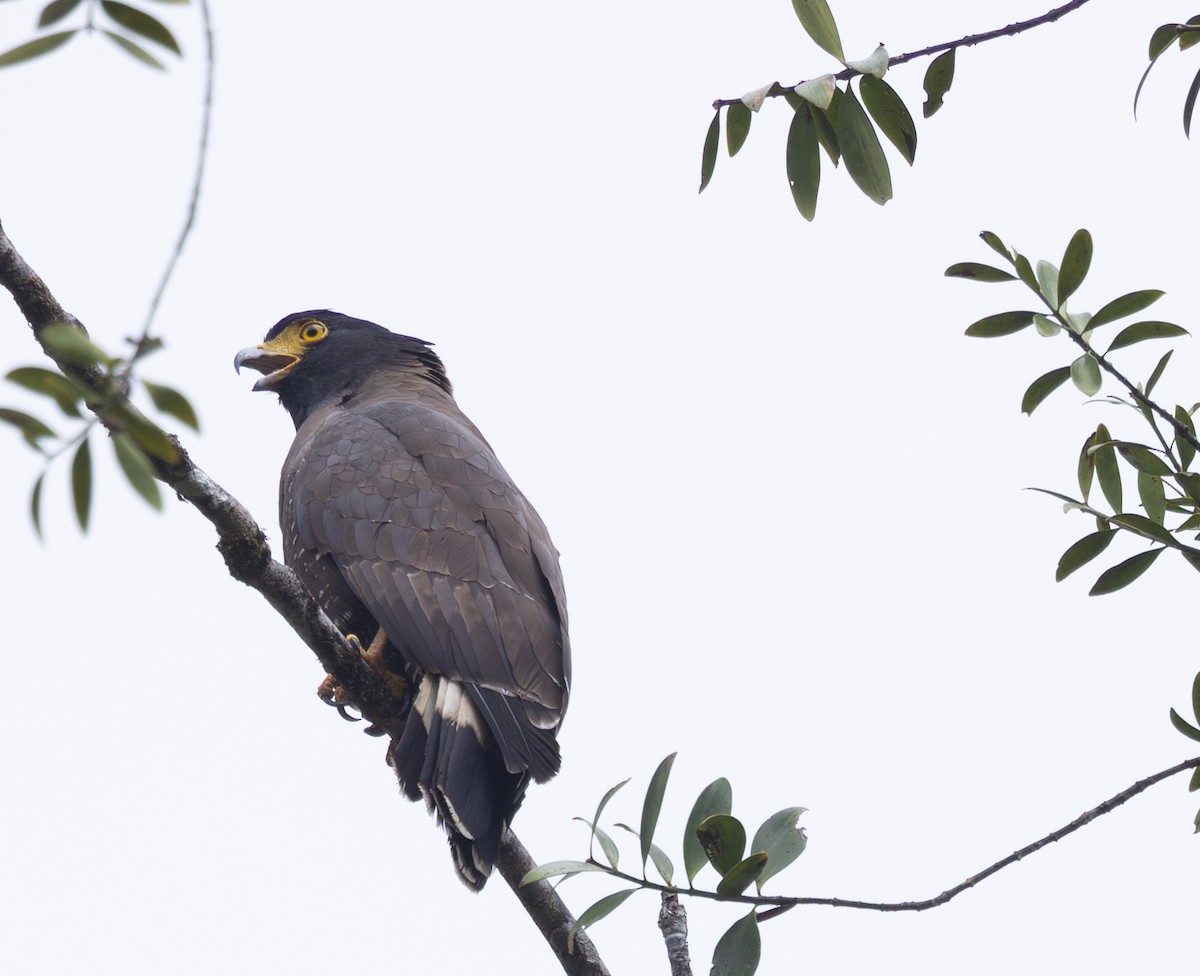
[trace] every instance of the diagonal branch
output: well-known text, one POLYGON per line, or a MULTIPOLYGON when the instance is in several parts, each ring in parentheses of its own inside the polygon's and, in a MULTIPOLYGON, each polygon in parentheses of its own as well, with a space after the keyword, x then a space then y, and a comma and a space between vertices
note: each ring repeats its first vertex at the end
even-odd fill
MULTIPOLYGON (((1057 20, 1086 4, 1090 0, 1072 0, 1067 3, 1029 20, 1014 23, 1000 28, 950 41, 940 43, 889 58, 888 69, 919 58, 963 47, 973 46, 1002 37, 1015 35, 1057 20)), ((781 97, 796 86, 785 87, 775 82, 766 93, 765 97, 781 97)), ((851 68, 846 68, 832 76, 837 80, 846 80, 861 73, 851 68)), ((712 103, 714 109, 743 102, 740 98, 718 99, 712 103)))
MULTIPOLYGON (((175 436, 167 435, 178 456, 170 462, 147 455, 156 476, 213 523, 218 537, 217 546, 232 577, 256 590, 286 620, 345 692, 348 700, 366 720, 396 738, 403 730, 403 711, 358 650, 347 641, 289 568, 274 560, 263 529, 241 503, 195 464, 175 436)), ((574 953, 566 952, 566 934, 575 920, 549 883, 520 889, 519 881, 534 862, 511 830, 503 836, 498 864, 501 872, 545 937, 568 976, 609 976, 586 931, 574 934, 574 953)), ((11 293, 38 341, 47 327, 65 322, 86 331, 62 306, 20 254, 0 224, 0 283, 11 293)), ((126 399, 100 394, 99 383, 105 377, 97 367, 80 367, 56 358, 43 344, 43 348, 59 367, 97 392, 96 416, 111 431, 124 430, 127 421, 111 408, 118 401, 125 416, 141 416, 126 399)))

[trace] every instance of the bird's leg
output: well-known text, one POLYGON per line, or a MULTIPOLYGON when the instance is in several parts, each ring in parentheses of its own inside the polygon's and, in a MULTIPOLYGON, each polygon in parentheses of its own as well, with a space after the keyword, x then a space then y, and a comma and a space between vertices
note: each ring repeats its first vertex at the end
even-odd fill
MULTIPOLYGON (((344 691, 332 675, 327 673, 317 690, 318 697, 326 704, 336 708, 343 719, 353 722, 361 721, 361 719, 348 713, 347 706, 353 707, 344 691)), ((362 654, 361 645, 356 636, 347 634, 346 640, 362 654)))
MULTIPOLYGON (((346 635, 346 639, 397 700, 403 702, 406 698, 408 686, 403 677, 396 674, 387 667, 385 660, 385 650, 388 644, 387 633, 380 627, 368 648, 364 650, 357 636, 352 634, 346 635)), ((327 674, 318 688, 318 697, 327 704, 335 707, 343 718, 349 721, 360 721, 346 711, 347 706, 353 707, 348 697, 331 674, 327 674)), ((368 734, 377 736, 385 734, 384 730, 372 725, 363 730, 368 734)))

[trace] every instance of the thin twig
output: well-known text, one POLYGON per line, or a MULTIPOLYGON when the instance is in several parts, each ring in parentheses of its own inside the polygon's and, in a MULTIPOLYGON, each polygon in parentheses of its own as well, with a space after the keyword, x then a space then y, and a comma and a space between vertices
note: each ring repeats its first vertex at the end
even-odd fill
MULTIPOLYGON (((888 69, 915 59, 963 47, 974 46, 1003 36, 1013 36, 1042 25, 1056 21, 1065 15, 1085 5, 1090 0, 1073 0, 1035 18, 1011 24, 991 31, 967 36, 957 40, 944 42, 889 58, 888 69)), ((776 82, 766 93, 765 97, 780 97, 797 86, 783 86, 776 82)), ((849 67, 833 75, 836 80, 846 80, 861 73, 849 67)), ((714 110, 743 101, 739 98, 718 99, 713 102, 714 110)))
POLYGON ((211 126, 215 60, 214 51, 214 38, 208 0, 199 0, 199 7, 205 42, 205 76, 200 134, 191 192, 184 223, 155 292, 149 305, 141 334, 135 345, 134 359, 138 356, 147 343, 158 308, 195 223, 208 153, 209 134, 211 126))
POLYGON ((1200 767, 1200 756, 1185 761, 1143 779, 1084 813, 1071 822, 987 867, 959 884, 932 898, 919 901, 893 902, 872 902, 831 897, 742 896, 726 896, 700 889, 676 889, 605 867, 605 871, 615 877, 633 882, 641 887, 662 892, 673 892, 714 900, 763 906, 792 907, 802 905, 817 905, 888 912, 919 912, 944 905, 958 895, 1008 866, 1067 836, 1113 810, 1157 783, 1188 770, 1200 767))
MULTIPOLYGON (((218 533, 217 546, 232 577, 257 590, 290 625, 316 655, 322 668, 332 676, 364 719, 395 737, 403 731, 404 711, 355 647, 346 640, 290 569, 272 558, 265 533, 246 508, 195 464, 176 437, 167 435, 178 456, 170 463, 148 455, 156 476, 210 521, 218 533)), ((609 976, 586 933, 576 933, 573 954, 564 962, 565 935, 560 939, 550 937, 574 923, 569 911, 549 883, 521 890, 519 881, 534 864, 511 830, 503 837, 497 866, 566 968, 569 976, 609 976)), ((10 291, 39 342, 47 326, 67 322, 87 332, 77 320, 66 312, 42 280, 17 251, 0 224, 0 283, 10 291)), ((110 430, 122 429, 123 420, 111 409, 116 401, 128 415, 138 412, 124 397, 96 396, 97 417, 110 430)), ((97 367, 79 367, 59 359, 43 344, 43 348, 59 367, 96 391, 107 377, 97 367)))

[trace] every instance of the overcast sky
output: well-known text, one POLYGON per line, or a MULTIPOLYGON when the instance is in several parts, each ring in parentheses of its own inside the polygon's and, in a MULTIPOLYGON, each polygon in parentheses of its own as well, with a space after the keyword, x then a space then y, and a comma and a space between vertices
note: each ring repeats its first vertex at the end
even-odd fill
MULTIPOLYGON (((662 756, 680 751, 657 838, 678 863, 683 822, 699 789, 723 774, 750 829, 783 806, 806 805, 809 849, 768 891, 901 901, 933 896, 1143 777, 1195 753, 1166 721, 1169 705, 1184 710, 1196 668, 1196 572, 1169 554, 1135 587, 1106 599, 1086 596, 1098 569, 1139 549, 1122 537, 1097 566, 1055 585, 1057 556, 1093 525, 1027 486, 1073 491, 1077 448, 1100 420, 1141 441, 1136 416, 1063 389, 1028 420, 1018 410, 1027 383, 1074 357, 1066 339, 966 340, 962 330, 980 316, 1030 304, 1019 288, 945 280, 949 263, 990 259, 980 229, 1054 261, 1079 226, 1096 236, 1094 271, 1072 305, 1083 311, 1136 288, 1166 289, 1154 316, 1197 328, 1193 199, 1200 148, 1184 139, 1179 115, 1200 51, 1165 56, 1147 84, 1136 123, 1130 108, 1152 29, 1192 12, 1170 2, 1093 3, 1055 25, 960 53, 955 84, 937 117, 920 118, 922 60, 888 74, 918 120, 920 142, 912 171, 888 147, 897 198, 880 209, 838 172, 826 174, 814 225, 794 212, 782 167, 790 110, 774 100, 756 118, 746 147, 696 196, 710 101, 837 68, 804 34, 786 0, 398 4, 216 0, 217 86, 209 171, 197 228, 157 320, 168 347, 145 364, 145 376, 181 386, 200 410, 204 435, 183 437, 195 460, 275 533, 277 474, 293 433, 285 412, 230 364, 286 312, 329 306, 436 342, 463 405, 544 517, 563 556, 576 661, 561 776, 531 791, 514 827, 539 861, 585 856, 587 818, 605 789, 632 775, 610 818, 636 823, 647 779, 662 756)), ((227 577, 206 521, 173 499, 158 516, 129 492, 106 449, 99 455, 93 532, 75 529, 61 462, 46 480, 46 543, 36 542, 25 513, 39 462, 13 432, 2 432, 6 704, 0 711, 0 943, 12 973, 322 974, 354 970, 554 974, 556 963, 500 878, 474 897, 457 882, 440 830, 399 794, 382 747, 316 700, 320 668, 258 595, 227 577)), ((98 38, 80 38, 45 60, 0 72, 0 221, 61 301, 112 351, 137 330, 182 218, 197 137, 203 62, 196 9, 145 3, 175 28, 187 56, 160 76, 98 38)), ((1198 800, 1182 776, 932 913, 888 916, 823 908, 794 911, 764 926, 763 974, 1152 972, 1194 960, 1200 840, 1190 833, 1198 800)), ((844 1, 833 4, 848 57, 865 57, 881 39, 893 55, 1040 14, 1051 0, 995 3, 844 1)), ((653 895, 636 896, 592 933, 613 973, 667 972, 653 895)), ((697 974, 738 909, 689 902, 697 974)), ((1167 404, 1200 399, 1195 343, 1184 339, 1159 390, 1167 404)), ((16 307, 0 302, 6 368, 41 360, 16 307)), ((0 48, 30 37, 39 2, 0 4, 0 48)), ((588 877, 562 888, 575 912, 618 885, 588 877)), ((1167 345, 1147 343, 1120 356, 1130 375, 1145 377, 1167 345)), ((42 407, 6 384, 0 402, 42 407)))

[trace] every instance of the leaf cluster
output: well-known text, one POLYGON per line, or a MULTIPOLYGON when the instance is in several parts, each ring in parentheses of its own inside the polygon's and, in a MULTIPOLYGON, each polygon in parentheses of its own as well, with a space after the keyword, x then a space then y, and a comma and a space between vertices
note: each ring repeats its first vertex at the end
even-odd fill
MULTIPOLYGON (((785 172, 795 205, 803 217, 811 222, 815 216, 821 177, 821 150, 835 169, 844 161, 847 174, 866 196, 881 206, 893 196, 891 173, 879 136, 886 138, 909 166, 914 162, 917 143, 916 125, 902 99, 883 79, 889 65, 887 51, 881 44, 870 57, 861 61, 846 61, 837 25, 825 0, 792 0, 796 14, 810 38, 845 67, 838 75, 827 74, 787 89, 775 83, 726 107, 725 124, 728 156, 736 156, 748 138, 753 116, 767 95, 782 95, 794 111, 785 152, 785 172), (837 78, 845 78, 844 86, 837 85, 837 78), (856 94, 853 79, 859 79, 856 94)), ((955 57, 953 48, 932 61, 924 80, 924 117, 930 117, 939 107, 953 80, 955 57)), ((700 192, 712 180, 721 143, 721 111, 718 107, 710 124, 702 152, 700 192)))
MULTIPOLYGON (((1148 47, 1149 62, 1135 91, 1134 110, 1135 117, 1142 89, 1154 65, 1163 54, 1176 44, 1181 52, 1200 43, 1200 15, 1191 17, 1186 23, 1173 23, 1161 25, 1152 33, 1148 47)), ((1190 130, 1193 114, 1200 91, 1200 70, 1192 81, 1185 99, 1183 113, 1183 126, 1186 136, 1190 138, 1190 130)))
MULTIPOLYGON (((91 436, 97 427, 96 417, 85 418, 85 412, 105 417, 112 428, 111 442, 118 465, 135 491, 155 509, 162 509, 162 497, 154 472, 154 459, 171 463, 179 458, 177 449, 165 432, 130 405, 127 394, 132 378, 127 361, 110 357, 78 328, 65 323, 48 327, 41 334, 42 341, 60 364, 95 369, 96 382, 86 383, 79 374, 36 366, 19 367, 8 372, 5 378, 12 384, 51 400, 67 423, 75 422, 75 432, 61 436, 48 422, 30 413, 7 407, 0 408, 0 421, 18 430, 28 445, 44 457, 44 465, 31 491, 30 512, 35 531, 42 536, 42 487, 52 462, 70 452, 69 479, 74 510, 79 527, 86 532, 90 523, 94 484, 91 436)), ((198 415, 184 394, 170 386, 138 380, 156 410, 198 431, 198 415)))
POLYGON ((1144 341, 1188 335, 1178 324, 1155 320, 1139 320, 1120 329, 1103 354, 1092 347, 1097 330, 1143 311, 1165 294, 1158 289, 1142 289, 1110 300, 1094 314, 1069 312, 1067 302, 1083 284, 1091 265, 1093 245, 1090 233, 1082 228, 1072 237, 1058 266, 1044 260, 1034 263, 987 230, 980 236, 1012 269, 966 261, 947 268, 946 276, 990 283, 1020 281, 1039 298, 1046 311, 1017 310, 991 314, 967 327, 967 336, 989 339, 1014 334, 1033 326, 1042 338, 1065 336, 1082 352, 1069 363, 1033 379, 1022 398, 1022 410, 1029 415, 1052 393, 1068 381, 1090 398, 1100 391, 1105 371, 1124 384, 1130 398, 1108 397, 1108 402, 1134 410, 1151 429, 1158 445, 1115 439, 1103 422, 1086 438, 1077 461, 1078 498, 1050 491, 1044 492, 1063 501, 1067 510, 1079 510, 1096 518, 1096 529, 1069 547, 1059 560, 1056 577, 1060 582, 1105 551, 1118 532, 1125 532, 1153 546, 1110 567, 1095 581, 1090 595, 1104 595, 1126 587, 1145 573, 1165 549, 1176 549, 1190 565, 1200 571, 1200 549, 1179 537, 1200 531, 1200 473, 1191 470, 1199 447, 1193 417, 1198 405, 1176 405, 1171 415, 1150 398, 1173 353, 1164 354, 1143 386, 1133 387, 1108 359, 1113 352, 1144 341), (1122 471, 1135 479, 1141 512, 1126 511, 1122 471), (1098 483, 1108 511, 1092 498, 1093 483, 1098 483))
MULTIPOLYGON (((42 34, 0 55, 0 67, 21 63, 53 52, 81 33, 98 33, 110 39, 116 46, 141 63, 160 70, 165 68, 164 64, 138 41, 147 41, 178 56, 182 56, 182 51, 172 32, 161 20, 140 8, 115 0, 52 0, 41 9, 37 24, 42 34), (78 10, 85 15, 85 21, 77 27, 49 31, 78 10), (107 28, 95 24, 96 9, 106 18, 107 28)), ((186 5, 190 0, 156 0, 160 3, 186 5)))
POLYGON ((675 753, 663 759, 652 776, 643 803, 638 831, 621 822, 613 825, 638 839, 641 862, 640 877, 619 870, 621 851, 610 833, 599 825, 606 806, 630 780, 621 781, 603 795, 592 819, 576 818, 590 828, 588 860, 561 860, 540 865, 522 878, 522 885, 553 877, 567 878, 586 872, 602 872, 633 885, 605 896, 581 913, 568 938, 612 913, 636 891, 644 889, 676 892, 725 901, 750 902, 752 910, 732 925, 719 940, 714 953, 712 973, 716 976, 752 976, 761 955, 760 921, 781 911, 758 912, 754 897, 744 894, 754 884, 759 897, 766 882, 794 862, 804 851, 807 841, 804 830, 796 825, 805 808, 789 807, 769 817, 757 830, 748 846, 745 825, 732 815, 732 785, 721 777, 707 786, 697 798, 688 817, 682 840, 684 866, 688 887, 682 890, 675 885, 675 865, 654 840, 667 784, 675 757, 675 753), (721 877, 714 890, 695 889, 693 880, 708 865, 721 877), (646 863, 652 863, 664 883, 651 882, 646 877, 646 863), (601 848, 606 864, 595 859, 596 844, 601 848))

